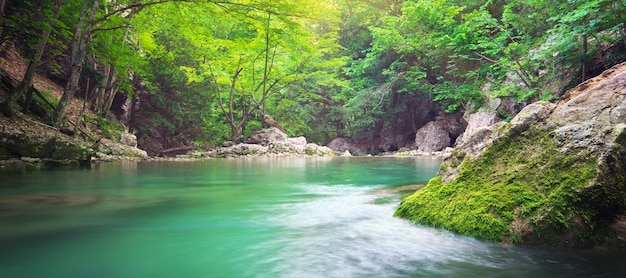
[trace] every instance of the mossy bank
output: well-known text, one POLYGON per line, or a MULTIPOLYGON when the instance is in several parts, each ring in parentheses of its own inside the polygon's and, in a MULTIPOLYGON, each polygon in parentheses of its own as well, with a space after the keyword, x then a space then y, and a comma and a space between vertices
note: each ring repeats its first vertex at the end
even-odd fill
POLYGON ((588 246, 601 245, 619 248, 625 246, 622 222, 625 208, 626 182, 626 66, 620 65, 570 91, 557 104, 537 103, 529 105, 508 123, 500 123, 478 132, 444 161, 437 176, 429 181, 428 185, 405 199, 396 211, 396 215, 422 223, 489 240, 517 243, 568 246, 588 246))

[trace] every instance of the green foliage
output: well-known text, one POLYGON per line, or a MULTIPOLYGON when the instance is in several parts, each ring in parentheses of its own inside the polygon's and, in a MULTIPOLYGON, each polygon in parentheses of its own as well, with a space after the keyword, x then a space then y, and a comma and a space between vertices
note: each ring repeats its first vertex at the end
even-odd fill
POLYGON ((41 94, 45 99, 46 100, 41 99, 38 95, 33 94, 33 100, 37 102, 39 106, 43 108, 46 112, 47 115, 52 115, 53 111, 54 113, 54 108, 49 106, 48 103, 49 103, 56 107, 58 104, 58 100, 54 97, 50 91, 43 90, 42 92, 41 90, 41 94))
POLYGON ((119 140, 121 133, 123 133, 125 129, 124 128, 119 122, 105 118, 105 117, 98 116, 95 120, 102 133, 103 136, 114 141, 119 140))
MULTIPOLYGON (((121 0, 101 2, 87 46, 88 66, 100 70, 103 64, 114 66, 116 82, 111 85, 132 96, 134 92, 133 82, 141 81, 154 95, 146 96, 142 103, 148 103, 150 123, 142 123, 146 132, 156 130, 166 132, 166 138, 182 138, 217 144, 258 128, 262 114, 269 114, 285 126, 291 135, 304 135, 313 142, 324 143, 336 136, 371 137, 383 125, 410 107, 405 104, 428 99, 433 100, 446 112, 461 111, 481 106, 487 98, 510 97, 521 103, 539 99, 552 100, 560 96, 561 82, 574 84, 626 59, 625 42, 626 2, 607 0, 533 1, 519 0, 482 1, 469 0, 357 0, 289 1, 285 0, 187 1, 173 1, 121 0), (128 5, 139 5, 137 9, 120 9, 128 5)), ((52 19, 51 10, 54 0, 8 1, 0 40, 17 40, 24 58, 33 52, 43 30, 53 30, 41 69, 57 74, 69 70, 57 64, 57 57, 69 53, 69 46, 84 0, 65 0, 57 20, 52 19)))
POLYGON ((451 81, 446 81, 435 86, 433 90, 434 100, 439 102, 446 112, 450 113, 462 108, 467 111, 467 107, 460 107, 463 105, 470 104, 474 107, 477 108, 481 106, 483 102, 483 98, 485 97, 476 84, 469 83, 467 84, 456 84, 451 81))
MULTIPOLYGON (((232 140, 237 140, 243 131, 249 131, 261 126, 250 126, 252 118, 268 113, 284 123, 295 133, 303 133, 311 130, 306 123, 283 110, 295 106, 294 100, 286 99, 286 95, 313 95, 297 89, 333 85, 342 60, 332 56, 332 51, 336 48, 331 7, 320 1, 315 7, 291 1, 269 1, 271 2, 228 6, 225 14, 221 9, 225 7, 206 4, 182 6, 171 4, 183 14, 191 15, 183 21, 178 15, 172 15, 167 4, 151 9, 151 13, 159 14, 159 17, 149 16, 141 20, 154 22, 137 35, 146 52, 151 56, 175 61, 179 71, 185 75, 185 89, 193 87, 203 88, 201 103, 221 113, 221 117, 213 113, 201 113, 204 124, 223 126, 222 119, 226 119, 232 140), (325 23, 322 28, 308 20, 307 16, 325 23), (211 16, 190 16, 207 13, 211 16)), ((204 132, 211 132, 216 127, 206 127, 204 132)), ((308 98, 296 101, 308 102, 308 98)), ((309 111, 300 111, 301 116, 309 111)), ((214 138, 224 137, 219 135, 214 138)))
POLYGON ((44 57, 49 57, 49 63, 42 65, 54 71, 60 69, 54 58, 61 55, 67 41, 72 35, 68 28, 72 24, 72 19, 66 17, 66 10, 72 9, 70 3, 63 5, 61 11, 61 16, 56 20, 52 14, 52 10, 55 1, 31 0, 27 1, 15 1, 5 6, 8 16, 0 22, 2 24, 0 34, 0 42, 8 41, 12 40, 18 42, 21 47, 17 48, 27 60, 31 58, 41 40, 41 35, 47 30, 51 31, 50 37, 48 38, 45 50, 44 57))

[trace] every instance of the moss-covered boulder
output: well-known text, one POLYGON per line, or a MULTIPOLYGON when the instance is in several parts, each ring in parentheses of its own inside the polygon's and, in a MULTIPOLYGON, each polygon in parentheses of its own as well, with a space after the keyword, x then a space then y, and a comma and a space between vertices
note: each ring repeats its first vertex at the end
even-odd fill
POLYGON ((93 151, 88 144, 80 140, 58 134, 39 133, 25 132, 4 126, 0 126, 0 148, 2 148, 4 153, 9 154, 14 157, 39 158, 54 164, 86 166, 90 164, 91 158, 93 151))
POLYGON ((484 239, 517 243, 571 246, 585 246, 601 244, 616 247, 625 247, 626 229, 624 213, 626 204, 626 63, 615 67, 570 91, 557 104, 537 103, 527 106, 510 123, 499 123, 476 132, 442 164, 438 175, 430 181, 427 186, 405 199, 396 211, 396 215, 416 221, 484 239))

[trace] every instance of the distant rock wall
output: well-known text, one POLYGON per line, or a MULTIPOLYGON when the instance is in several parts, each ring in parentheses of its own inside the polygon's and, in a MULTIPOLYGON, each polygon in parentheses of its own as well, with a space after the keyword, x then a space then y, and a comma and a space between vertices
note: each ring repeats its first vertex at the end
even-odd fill
POLYGON ((526 107, 507 123, 501 122, 479 127, 462 139, 462 143, 443 163, 437 176, 430 181, 427 186, 403 200, 395 214, 418 222, 436 226, 485 239, 516 243, 567 246, 583 246, 602 245, 614 248, 626 247, 626 101, 626 64, 621 64, 571 90, 556 104, 537 102, 526 107))

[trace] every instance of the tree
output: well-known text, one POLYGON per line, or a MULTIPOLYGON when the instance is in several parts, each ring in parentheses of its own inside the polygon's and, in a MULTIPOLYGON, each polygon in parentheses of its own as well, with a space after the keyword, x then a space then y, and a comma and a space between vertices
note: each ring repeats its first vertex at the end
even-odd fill
POLYGON ((219 21, 211 25, 218 27, 210 31, 199 32, 203 34, 217 34, 213 36, 199 36, 196 28, 189 40, 193 42, 199 51, 198 64, 180 67, 187 72, 189 82, 207 84, 212 90, 216 109, 220 111, 230 130, 230 139, 236 141, 246 131, 250 120, 260 123, 271 107, 267 107, 268 101, 272 100, 274 105, 279 103, 287 89, 300 77, 304 75, 304 70, 310 61, 323 53, 316 51, 322 47, 326 47, 328 42, 323 40, 317 40, 306 25, 310 17, 318 16, 312 13, 313 9, 308 4, 274 0, 258 3, 254 6, 239 7, 221 18, 212 18, 219 21))
POLYGON ((190 2, 190 0, 175 0, 121 1, 112 3, 106 2, 105 7, 109 8, 103 14, 96 18, 102 0, 84 0, 83 5, 74 34, 71 44, 70 55, 70 75, 62 97, 56 109, 52 118, 52 123, 58 126, 63 124, 67 113, 67 109, 77 90, 81 72, 86 55, 86 47, 93 37, 93 31, 103 31, 120 28, 129 27, 125 25, 108 28, 96 29, 98 25, 111 20, 112 18, 127 17, 131 17, 138 12, 149 6, 161 4, 169 2, 190 2), (110 8, 106 5, 112 5, 110 8))
POLYGON ((5 10, 6 0, 0 0, 0 23, 1 23, 5 16, 5 10))
MULTIPOLYGON (((624 23, 626 19, 626 2, 622 1, 602 0, 583 1, 577 0, 557 5, 550 2, 539 1, 538 5, 551 7, 554 12, 548 22, 554 23, 554 27, 548 31, 551 45, 546 48, 547 52, 544 56, 555 60, 561 65, 573 63, 580 67, 580 82, 584 81, 590 77, 588 66, 592 60, 589 42, 593 43, 597 51, 603 52, 601 44, 606 43, 612 45, 619 43, 626 44, 626 33, 624 23), (549 56, 550 53, 558 53, 558 55, 549 56)), ((606 70, 609 66, 605 60, 600 59, 606 70)))
POLYGON ((56 126, 63 126, 68 107, 75 94, 77 89, 81 71, 83 67, 87 44, 90 38, 93 26, 93 21, 97 13, 98 8, 100 4, 100 0, 84 0, 72 42, 70 58, 70 75, 62 97, 59 102, 52 117, 52 123, 56 126))
MULTIPOLYGON (((48 40, 54 28, 59 26, 54 22, 58 19, 61 6, 65 0, 56 0, 52 7, 39 6, 41 15, 48 14, 43 10, 47 9, 51 9, 51 14, 46 15, 47 21, 38 40, 35 50, 30 58, 27 69, 22 80, 12 92, 10 92, 9 96, 5 103, 2 104, 2 111, 5 116, 9 117, 13 117, 17 108, 17 101, 30 89, 33 84, 33 79, 36 73, 37 68, 38 68, 47 45, 48 45, 48 40)), ((4 0, 0 5, 0 14, 4 14, 4 0)))

